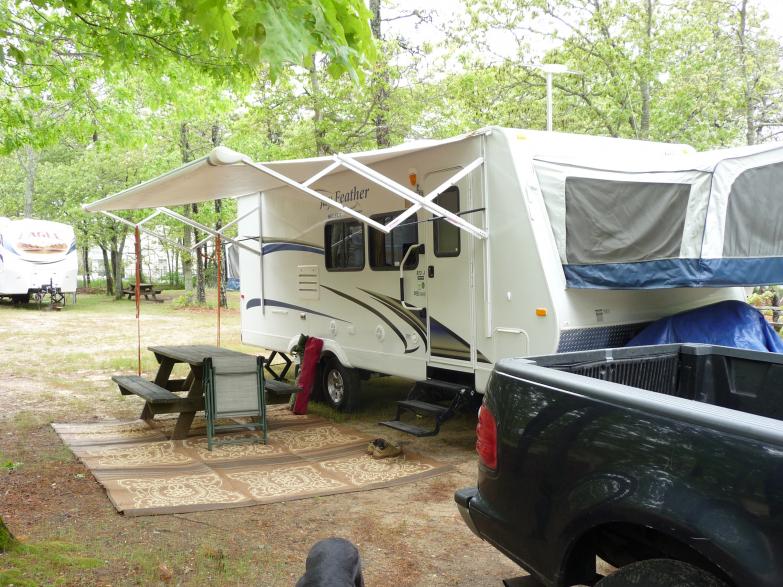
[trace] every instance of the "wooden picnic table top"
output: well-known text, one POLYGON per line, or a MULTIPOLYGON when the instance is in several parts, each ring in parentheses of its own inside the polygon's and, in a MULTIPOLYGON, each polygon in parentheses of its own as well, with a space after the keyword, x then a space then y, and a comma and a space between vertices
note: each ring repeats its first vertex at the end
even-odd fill
POLYGON ((173 346, 151 346, 147 349, 156 354, 156 357, 165 357, 176 362, 189 364, 193 366, 202 366, 205 357, 242 357, 253 356, 241 352, 219 347, 212 345, 177 345, 173 346))

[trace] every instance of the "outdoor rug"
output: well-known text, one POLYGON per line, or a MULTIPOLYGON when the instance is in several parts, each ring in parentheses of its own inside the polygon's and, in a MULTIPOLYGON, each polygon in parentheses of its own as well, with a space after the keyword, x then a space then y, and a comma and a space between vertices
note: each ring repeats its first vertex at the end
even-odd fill
POLYGON ((408 451, 401 457, 375 460, 364 452, 371 438, 349 427, 335 424, 314 416, 295 416, 282 405, 268 408, 269 444, 238 444, 217 446, 208 452, 203 418, 195 420, 188 440, 167 440, 174 425, 173 417, 148 423, 141 420, 52 425, 63 441, 89 469, 106 490, 111 501, 118 511, 130 516, 188 512, 264 504, 387 487, 415 481, 447 472, 451 467, 408 451))

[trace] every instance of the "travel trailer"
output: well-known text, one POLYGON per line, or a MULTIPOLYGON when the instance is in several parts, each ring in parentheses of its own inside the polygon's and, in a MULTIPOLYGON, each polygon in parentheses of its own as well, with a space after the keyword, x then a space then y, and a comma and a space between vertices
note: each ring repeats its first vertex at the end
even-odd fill
POLYGON ((41 300, 44 295, 49 295, 53 302, 64 303, 64 294, 68 293, 75 294, 77 283, 77 260, 75 238, 73 228, 63 223, 28 218, 16 220, 0 217, 0 297, 7 297, 16 302, 27 303, 32 298, 41 300))
POLYGON ((189 222, 165 207, 220 197, 238 197, 238 246, 241 269, 241 330, 243 343, 289 353, 302 333, 324 339, 322 379, 326 400, 339 409, 355 407, 361 379, 372 374, 394 374, 441 389, 484 391, 494 362, 502 358, 623 345, 646 324, 663 316, 728 299, 745 299, 742 286, 783 282, 782 204, 773 189, 783 181, 783 146, 771 145, 698 153, 689 146, 493 127, 445 140, 414 141, 384 150, 260 164, 225 148, 168 174, 86 206, 94 211, 152 207, 189 222))

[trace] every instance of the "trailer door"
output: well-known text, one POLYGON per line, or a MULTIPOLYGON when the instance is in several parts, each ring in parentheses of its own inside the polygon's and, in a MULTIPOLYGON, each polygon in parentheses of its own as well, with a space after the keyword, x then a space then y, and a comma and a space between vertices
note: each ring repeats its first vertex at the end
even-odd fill
MULTIPOLYGON (((470 279, 473 247, 472 238, 459 228, 442 219, 435 219, 425 223, 425 244, 427 304, 428 348, 428 362, 429 366, 471 371, 475 356, 471 283, 470 279)), ((440 194, 434 202, 454 213, 469 209, 470 193, 470 183, 464 180, 440 194)), ((457 171, 452 168, 428 174, 424 183, 424 193, 432 189, 457 171)))

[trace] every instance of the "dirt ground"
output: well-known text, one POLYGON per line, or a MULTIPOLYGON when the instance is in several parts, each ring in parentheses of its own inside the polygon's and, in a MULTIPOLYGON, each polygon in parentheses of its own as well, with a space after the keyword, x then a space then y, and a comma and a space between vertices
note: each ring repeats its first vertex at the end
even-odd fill
MULTIPOLYGON (((392 416, 394 399, 405 397, 409 383, 391 378, 378 378, 365 383, 361 411, 349 417, 315 405, 316 413, 352 425, 366 433, 402 441, 413 450, 454 465, 452 473, 398 487, 276 504, 208 512, 128 518, 116 513, 102 488, 61 442, 49 423, 137 417, 142 408, 141 399, 121 396, 109 379, 112 374, 136 370, 136 324, 132 302, 82 295, 78 304, 57 312, 0 304, 0 514, 23 546, 0 557, 0 585, 243 585, 274 586, 292 585, 302 573, 308 548, 321 537, 342 536, 358 546, 368 587, 443 586, 498 586, 502 579, 523 574, 517 566, 471 534, 459 516, 452 498, 455 489, 475 484, 474 417, 466 416, 446 424, 439 437, 418 439, 376 426, 378 420, 392 416)), ((143 303, 141 328, 142 344, 206 344, 215 342, 215 314, 201 310, 176 309, 170 300, 163 304, 143 303)), ((259 350, 240 345, 238 311, 223 314, 221 334, 224 346, 250 352, 259 350)), ((156 371, 155 359, 145 350, 142 369, 150 376, 156 371)))

